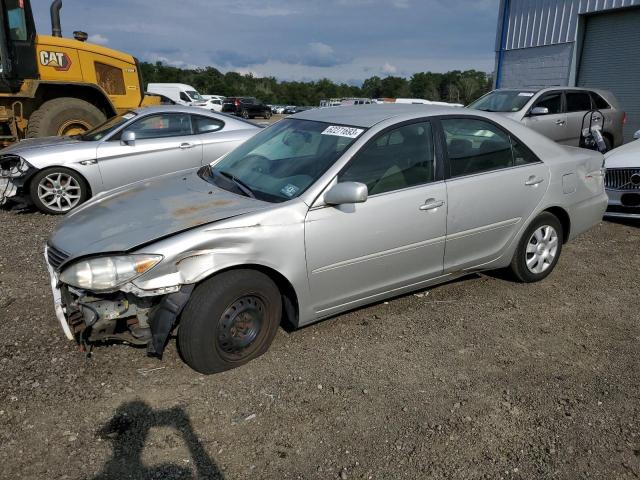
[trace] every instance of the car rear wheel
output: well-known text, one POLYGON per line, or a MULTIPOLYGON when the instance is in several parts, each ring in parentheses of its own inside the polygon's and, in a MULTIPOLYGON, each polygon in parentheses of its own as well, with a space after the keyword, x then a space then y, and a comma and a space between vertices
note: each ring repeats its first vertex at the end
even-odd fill
POLYGON ((240 366, 261 355, 267 351, 277 331, 281 319, 282 307, 280 292, 272 280, 263 273, 252 270, 234 270, 219 274, 204 282, 197 287, 182 314, 178 334, 178 345, 183 358, 190 367, 203 374, 210 374, 220 372, 240 366))
POLYGON ((38 209, 45 213, 52 214, 65 214, 86 201, 89 197, 89 188, 86 181, 79 173, 64 167, 54 167, 37 173, 30 182, 30 196, 33 203, 38 209))
POLYGON ((248 110, 244 109, 241 112, 241 117, 245 119, 249 119, 250 116, 248 110))
POLYGON ((539 281, 547 277, 554 269, 560 256, 564 237, 562 226, 557 217, 548 212, 544 212, 533 221, 525 231, 520 240, 511 264, 511 270, 519 281, 528 283, 539 281))
POLYGON ((267 110, 264 114, 264 118, 268 120, 269 119, 270 119, 272 115, 271 111, 267 110))

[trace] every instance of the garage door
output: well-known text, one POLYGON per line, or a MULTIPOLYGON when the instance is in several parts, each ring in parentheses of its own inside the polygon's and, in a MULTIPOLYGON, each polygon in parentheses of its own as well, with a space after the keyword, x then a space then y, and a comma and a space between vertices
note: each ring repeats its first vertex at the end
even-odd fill
POLYGON ((628 118, 624 133, 626 142, 631 141, 635 131, 640 130, 640 8, 587 16, 585 33, 578 77, 578 86, 600 88, 612 91, 616 96, 628 118))

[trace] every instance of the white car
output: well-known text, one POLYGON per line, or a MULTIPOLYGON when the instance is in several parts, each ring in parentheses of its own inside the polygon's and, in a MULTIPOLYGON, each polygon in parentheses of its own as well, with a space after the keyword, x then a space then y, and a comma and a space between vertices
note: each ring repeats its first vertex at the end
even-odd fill
POLYGON ((640 130, 634 134, 634 141, 608 152, 605 156, 605 165, 606 169, 605 184, 606 191, 609 199, 608 206, 605 216, 609 217, 630 218, 640 218, 640 130))
POLYGON ((204 105, 197 105, 212 111, 221 112, 222 108, 222 103, 225 98, 224 96, 216 95, 201 95, 205 101, 204 105))

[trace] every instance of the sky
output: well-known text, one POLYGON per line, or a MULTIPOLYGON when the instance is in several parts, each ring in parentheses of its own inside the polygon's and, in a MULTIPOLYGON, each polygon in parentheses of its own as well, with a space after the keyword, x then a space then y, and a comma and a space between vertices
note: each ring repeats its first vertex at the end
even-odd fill
MULTIPOLYGON (((471 69, 492 72, 494 65, 494 50, 499 0, 138 0, 64 0, 61 14, 63 35, 71 37, 74 30, 87 31, 90 41, 130 53, 142 60, 188 68, 212 66, 222 71, 250 72, 257 76, 273 76, 281 80, 313 80, 324 78, 357 85, 373 75, 384 76, 393 75, 409 77, 415 72, 426 71, 440 72, 471 69)), ((49 0, 32 0, 38 31, 50 34, 49 0)))

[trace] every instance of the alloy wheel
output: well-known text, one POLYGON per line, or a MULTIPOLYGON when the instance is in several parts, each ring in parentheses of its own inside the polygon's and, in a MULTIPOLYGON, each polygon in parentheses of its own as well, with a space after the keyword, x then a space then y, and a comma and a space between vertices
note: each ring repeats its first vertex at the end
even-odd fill
POLYGON ((38 184, 37 191, 39 200, 48 208, 57 212, 68 212, 79 204, 81 197, 81 187, 78 181, 72 176, 68 174, 59 172, 54 172, 42 178, 38 184))
POLYGON ((545 272, 554 263, 558 250, 558 235, 555 229, 548 225, 544 225, 535 230, 528 241, 525 255, 527 268, 534 274, 539 274, 545 272))

